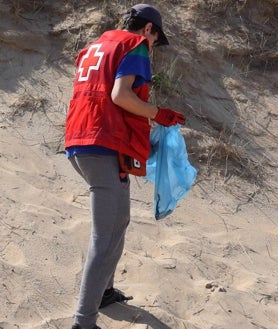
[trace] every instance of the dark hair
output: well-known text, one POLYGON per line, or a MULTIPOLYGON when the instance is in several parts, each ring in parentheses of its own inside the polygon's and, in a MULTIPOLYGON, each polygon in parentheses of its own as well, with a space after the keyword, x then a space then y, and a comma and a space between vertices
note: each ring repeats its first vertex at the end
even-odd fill
MULTIPOLYGON (((129 31, 137 31, 145 27, 146 24, 150 22, 149 21, 143 18, 139 17, 129 17, 123 21, 122 29, 126 29, 129 31)), ((159 27, 152 23, 151 34, 153 34, 157 33, 160 35, 161 33, 159 27)))

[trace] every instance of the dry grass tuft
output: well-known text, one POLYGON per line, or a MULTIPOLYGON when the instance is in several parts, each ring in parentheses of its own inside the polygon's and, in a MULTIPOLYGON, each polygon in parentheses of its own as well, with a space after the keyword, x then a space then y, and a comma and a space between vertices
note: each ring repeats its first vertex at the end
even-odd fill
POLYGON ((231 132, 222 128, 218 136, 214 137, 196 131, 190 133, 190 136, 186 136, 187 148, 188 152, 196 167, 198 167, 199 177, 208 177, 216 175, 222 178, 225 183, 231 176, 243 179, 249 183, 254 183, 259 186, 264 186, 264 179, 265 171, 262 164, 250 157, 248 149, 248 145, 236 140, 231 132))
POLYGON ((237 176, 252 182, 256 182, 259 186, 263 184, 262 175, 262 168, 261 164, 255 162, 249 158, 248 153, 243 145, 238 145, 230 143, 226 143, 223 141, 218 141, 211 145, 207 149, 207 171, 210 172, 217 167, 222 167, 221 173, 225 180, 232 175, 237 176))
POLYGON ((15 103, 11 105, 12 111, 8 115, 9 120, 14 121, 19 118, 23 117, 28 111, 32 115, 37 112, 45 112, 48 101, 46 98, 40 97, 35 97, 29 94, 25 94, 21 96, 20 96, 15 103))

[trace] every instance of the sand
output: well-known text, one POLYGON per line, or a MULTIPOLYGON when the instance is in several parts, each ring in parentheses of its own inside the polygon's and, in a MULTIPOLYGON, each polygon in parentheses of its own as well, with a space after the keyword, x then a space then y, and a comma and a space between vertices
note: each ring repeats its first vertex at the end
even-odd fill
MULTIPOLYGON (((48 36, 43 37, 30 27, 36 25, 39 30, 47 25, 25 19, 18 21, 11 13, 8 4, 1 3, 1 48, 0 52, 1 84, 0 165, 1 184, 0 231, 0 329, 43 329, 52 328, 67 329, 71 327, 77 301, 81 276, 89 237, 90 225, 89 193, 86 185, 71 167, 63 152, 63 127, 74 74, 73 62, 61 60, 59 56, 59 41, 48 36)), ((258 190, 237 177, 238 187, 246 185, 244 196, 236 189, 228 190, 224 188, 225 182, 216 175, 209 178, 200 173, 198 179, 187 196, 179 202, 174 212, 165 219, 156 222, 153 211, 153 185, 140 178, 132 177, 131 204, 132 219, 127 232, 125 248, 116 273, 115 286, 135 298, 126 304, 114 304, 100 311, 98 323, 102 329, 236 329, 278 329, 278 224, 277 195, 274 190, 258 190)), ((277 116, 277 98, 273 97, 272 110, 277 116)), ((195 129, 191 127, 184 130, 185 136, 195 129)), ((67 27, 68 21, 59 24, 67 27)), ((273 135, 278 132, 271 126, 273 135)))

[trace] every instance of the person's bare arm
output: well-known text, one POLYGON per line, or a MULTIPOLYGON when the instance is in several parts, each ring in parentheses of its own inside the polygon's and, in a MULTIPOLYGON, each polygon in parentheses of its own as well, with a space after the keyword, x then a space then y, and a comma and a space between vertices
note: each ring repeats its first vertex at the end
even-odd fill
POLYGON ((135 79, 135 75, 129 75, 116 79, 112 90, 111 97, 113 102, 125 110, 134 114, 148 118, 154 119, 158 111, 156 107, 148 103, 143 101, 134 93, 132 89, 132 85, 135 79))

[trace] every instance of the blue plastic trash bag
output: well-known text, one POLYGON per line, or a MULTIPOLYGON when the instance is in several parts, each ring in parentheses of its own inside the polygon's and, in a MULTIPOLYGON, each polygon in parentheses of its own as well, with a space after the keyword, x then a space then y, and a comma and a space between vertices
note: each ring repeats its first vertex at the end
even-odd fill
POLYGON ((165 217, 171 213, 176 207, 178 201, 184 197, 190 189, 195 180, 197 173, 196 169, 189 163, 188 158, 185 141, 179 130, 181 125, 166 127, 157 124, 152 131, 150 137, 152 148, 151 154, 147 162, 147 175, 144 177, 155 184, 154 199, 154 209, 155 217, 157 220, 165 217))

